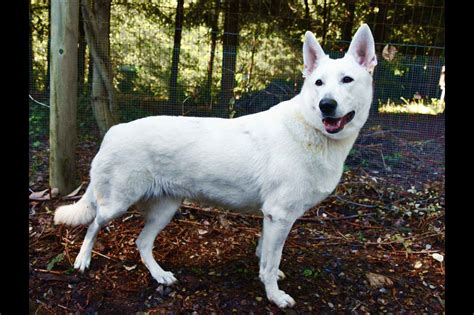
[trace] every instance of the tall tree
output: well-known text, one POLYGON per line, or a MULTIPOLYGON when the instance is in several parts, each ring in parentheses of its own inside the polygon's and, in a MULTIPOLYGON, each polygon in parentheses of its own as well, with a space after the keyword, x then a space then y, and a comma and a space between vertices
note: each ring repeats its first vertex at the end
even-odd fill
POLYGON ((239 0, 226 0, 225 3, 224 28, 223 41, 223 53, 221 86, 220 101, 217 109, 217 115, 224 117, 228 116, 229 112, 229 107, 231 99, 232 99, 235 85, 235 75, 237 54, 239 39, 239 15, 240 5, 239 0))
POLYGON ((343 23, 342 39, 346 41, 351 41, 353 35, 352 31, 354 26, 354 18, 356 6, 356 0, 344 0, 345 6, 345 12, 344 16, 343 23))
POLYGON ((58 189, 61 196, 70 193, 76 186, 75 146, 77 138, 76 133, 77 89, 77 57, 79 0, 64 1, 60 0, 52 0, 51 7, 51 54, 50 111, 50 141, 49 174, 50 187, 58 189))
POLYGON ((207 104, 211 105, 211 99, 212 79, 214 64, 216 45, 217 47, 218 23, 219 16, 220 10, 220 0, 215 0, 215 4, 210 24, 211 24, 211 43, 210 56, 207 69, 207 77, 205 93, 206 93, 205 99, 207 104))
POLYGON ((92 55, 90 50, 89 48, 88 55, 88 66, 87 64, 88 74, 87 81, 86 92, 88 96, 91 96, 92 91, 93 73, 93 68, 94 68, 92 55))
POLYGON ((34 83, 33 70, 33 62, 34 58, 33 53, 33 49, 32 38, 33 40, 32 32, 33 28, 32 27, 32 20, 31 5, 31 1, 28 1, 29 17, 29 81, 30 93, 36 90, 36 87, 34 83))
POLYGON ((251 50, 250 63, 248 69, 247 75, 247 79, 245 91, 249 92, 252 86, 252 80, 255 63, 255 56, 257 49, 259 45, 260 25, 261 24, 257 24, 253 35, 253 39, 251 43, 251 50))
POLYGON ((387 0, 379 0, 374 3, 372 1, 371 4, 378 8, 378 12, 374 13, 373 20, 372 29, 374 40, 376 44, 376 50, 381 51, 383 47, 383 42, 385 41, 386 27, 386 21, 388 9, 388 5, 389 5, 387 0))
POLYGON ((95 0, 92 12, 87 0, 82 0, 82 8, 84 19, 84 27, 86 40, 90 50, 93 62, 92 95, 92 109, 102 137, 104 136, 108 129, 119 121, 118 116, 115 99, 115 90, 112 83, 112 73, 110 59, 110 43, 109 39, 110 27, 110 16, 111 0, 95 0))
POLYGON ((304 0, 305 9, 305 13, 304 17, 305 21, 305 31, 311 31, 311 22, 309 6, 308 0, 304 0))
POLYGON ((46 74, 45 91, 48 93, 50 90, 50 76, 51 70, 50 66, 51 62, 50 63, 51 49, 51 5, 52 7, 51 1, 48 1, 48 32, 47 53, 47 57, 48 55, 47 62, 47 70, 46 74))
POLYGON ((79 10, 79 32, 78 55, 78 95, 82 96, 84 89, 84 83, 85 69, 86 43, 84 29, 82 21, 83 20, 82 15, 82 10, 79 10))
POLYGON ((324 0, 323 11, 323 18, 322 45, 324 46, 326 45, 326 41, 327 35, 329 29, 330 13, 331 12, 330 5, 328 2, 330 0, 324 0))
POLYGON ((177 104, 177 87, 178 71, 180 52, 183 22, 184 12, 184 0, 178 0, 177 2, 175 22, 174 45, 172 54, 171 73, 169 85, 169 102, 173 105, 177 104))

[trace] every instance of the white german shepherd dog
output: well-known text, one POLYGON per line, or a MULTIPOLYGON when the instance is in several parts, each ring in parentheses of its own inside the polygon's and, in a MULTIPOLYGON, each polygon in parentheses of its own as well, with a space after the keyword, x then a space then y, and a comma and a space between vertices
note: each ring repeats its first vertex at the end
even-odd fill
POLYGON ((124 214, 131 205, 138 204, 144 212, 146 223, 136 241, 142 260, 155 280, 167 286, 177 281, 172 272, 163 270, 153 257, 152 250, 155 237, 172 219, 184 198, 223 206, 236 211, 256 210, 263 214, 263 232, 255 252, 260 260, 259 276, 264 285, 268 299, 282 308, 294 306, 295 300, 279 288, 277 282, 283 275, 279 268, 284 243, 295 221, 309 209, 322 201, 334 190, 342 175, 344 162, 368 116, 372 100, 372 71, 377 64, 373 36, 365 23, 357 31, 345 56, 340 59, 331 59, 326 55, 313 34, 306 31, 303 49, 305 82, 300 93, 290 100, 282 102, 266 111, 234 119, 159 116, 145 118, 114 126, 105 135, 99 151, 92 162, 90 174, 91 181, 84 195, 76 204, 58 207, 54 219, 56 224, 62 223, 70 225, 90 224, 80 251, 73 266, 81 271, 89 267, 93 245, 100 228, 112 220, 124 214))

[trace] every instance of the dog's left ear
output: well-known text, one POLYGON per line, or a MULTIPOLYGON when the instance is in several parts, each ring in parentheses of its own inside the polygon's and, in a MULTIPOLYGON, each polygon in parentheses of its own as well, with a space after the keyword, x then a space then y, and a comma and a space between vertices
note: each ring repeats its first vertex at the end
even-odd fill
POLYGON ((359 28, 355 34, 348 49, 347 54, 354 57, 355 61, 361 65, 366 68, 369 73, 372 73, 374 69, 377 64, 377 60, 375 52, 375 48, 374 39, 370 29, 367 24, 362 24, 359 28))

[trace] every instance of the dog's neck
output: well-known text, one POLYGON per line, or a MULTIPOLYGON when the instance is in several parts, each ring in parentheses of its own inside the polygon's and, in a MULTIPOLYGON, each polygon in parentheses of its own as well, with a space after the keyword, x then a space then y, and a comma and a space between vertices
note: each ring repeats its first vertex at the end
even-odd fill
POLYGON ((337 154, 344 161, 349 153, 358 136, 358 131, 349 136, 341 139, 334 139, 327 136, 327 135, 317 128, 306 119, 301 109, 302 104, 298 98, 296 98, 294 103, 290 104, 286 104, 284 116, 289 119, 285 119, 285 124, 290 133, 295 141, 300 143, 308 147, 312 147, 317 150, 314 152, 324 152, 331 155, 337 154))

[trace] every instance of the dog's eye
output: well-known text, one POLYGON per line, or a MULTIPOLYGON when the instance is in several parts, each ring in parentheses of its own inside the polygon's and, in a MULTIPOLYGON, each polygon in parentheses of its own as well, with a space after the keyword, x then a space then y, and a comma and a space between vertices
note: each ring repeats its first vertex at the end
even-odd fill
POLYGON ((318 81, 317 79, 315 83, 317 86, 321 86, 323 84, 322 80, 318 79, 318 81))
POLYGON ((345 83, 349 83, 353 81, 354 81, 354 79, 348 76, 344 76, 346 77, 343 77, 342 82, 345 83))

